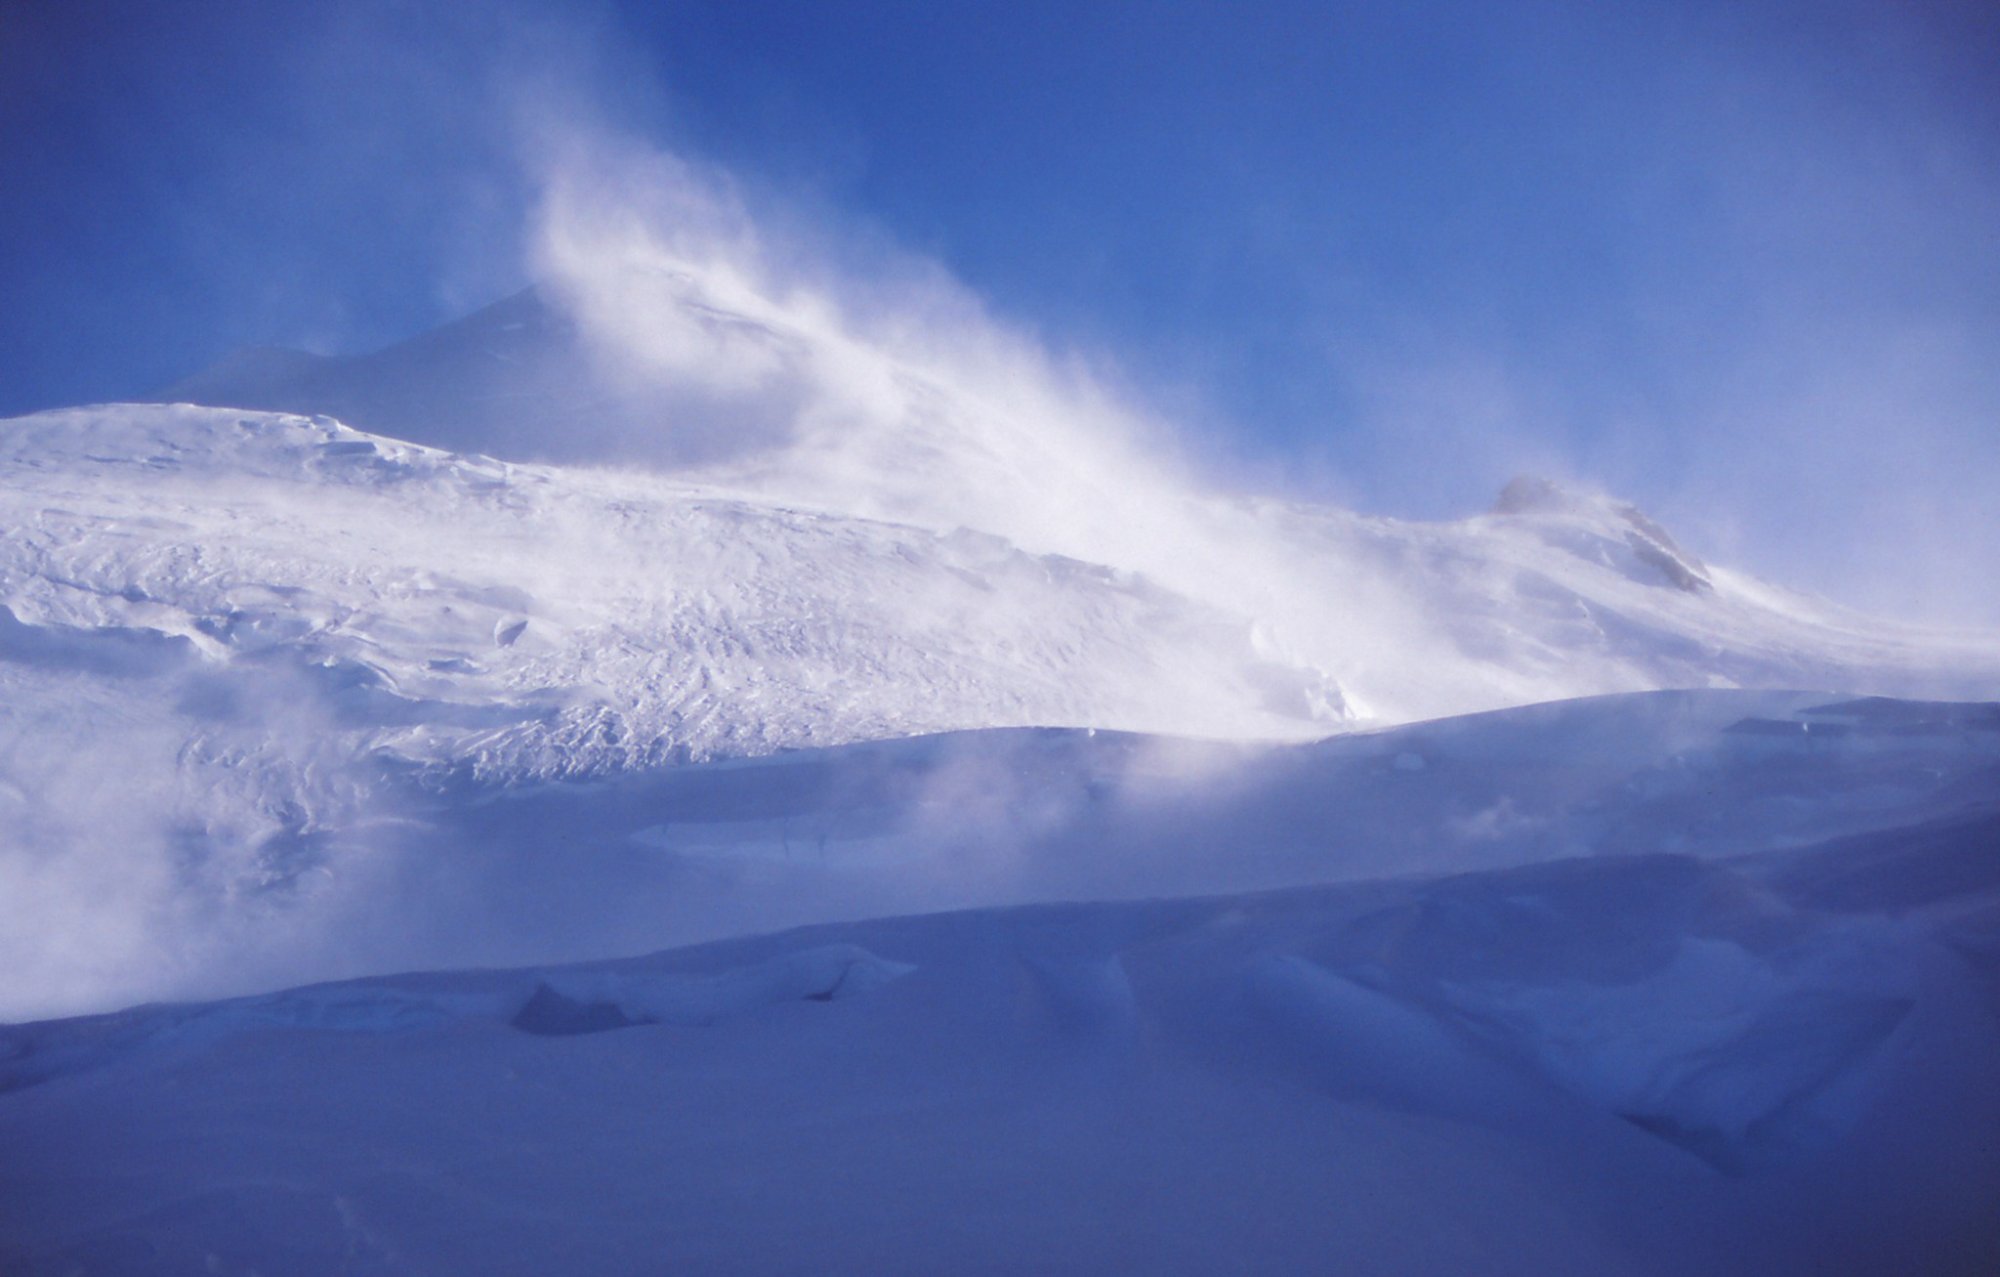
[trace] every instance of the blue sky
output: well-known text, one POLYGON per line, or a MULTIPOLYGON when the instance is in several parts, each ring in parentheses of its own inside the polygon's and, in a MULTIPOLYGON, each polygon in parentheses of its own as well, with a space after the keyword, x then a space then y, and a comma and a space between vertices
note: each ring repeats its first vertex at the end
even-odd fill
POLYGON ((357 351, 411 334, 519 287, 526 191, 510 114, 524 83, 559 78, 616 126, 727 169, 762 206, 833 228, 829 243, 883 243, 939 262, 1011 321, 1118 363, 1127 381, 1249 481, 1390 513, 1438 516, 1472 511, 1518 468, 1572 473, 1647 503, 1713 556, 1877 608, 1998 621, 2000 448, 2000 16, 1983 4, 1681 3, 706 3, 487 6, 0 2, 0 413, 146 392, 249 342, 357 351))

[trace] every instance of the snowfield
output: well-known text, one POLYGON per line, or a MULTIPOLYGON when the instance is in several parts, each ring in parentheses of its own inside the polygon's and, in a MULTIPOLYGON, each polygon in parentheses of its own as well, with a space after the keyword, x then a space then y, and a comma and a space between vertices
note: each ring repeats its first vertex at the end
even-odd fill
MULTIPOLYGON (((627 794, 596 843, 652 816, 683 816, 650 844, 664 861, 688 827, 692 858, 755 857, 779 811, 820 848, 777 863, 824 879, 875 854, 841 832, 948 759, 1029 751, 1075 788, 1077 808, 1008 855, 1021 892, 1136 874, 1123 857, 1166 852, 1166 888, 1318 872, 1323 885, 1145 901, 1023 906, 834 925, 633 959, 384 978, 0 1030, 0 1228, 10 1273, 799 1271, 1301 1271, 1338 1256, 1344 1272, 1986 1272, 2000 1252, 2000 1103, 1989 1084, 2000 1064, 2000 709, 1870 701, 1798 708, 1726 693, 1578 703, 1261 753, 1221 799, 1160 782, 1190 765, 1180 747, 1097 735, 973 738, 758 765, 811 778, 696 767, 646 801, 627 794), (1502 788, 1512 823, 1398 830, 1478 803, 1502 788), (1418 871, 1384 879, 1355 847, 1397 838, 1418 871)), ((964 844, 901 849, 944 875, 980 832, 962 828, 964 844)))
MULTIPOLYGON (((1486 515, 1433 525, 1215 492, 1151 425, 998 336, 970 350, 926 343, 919 332, 872 329, 829 298, 759 290, 753 272, 626 240, 579 207, 567 246, 546 264, 552 280, 437 330, 371 354, 331 359, 284 351, 249 352, 166 390, 166 398, 336 417, 350 426, 444 449, 573 467, 619 465, 785 507, 950 533, 973 528, 1037 556, 1056 555, 1130 574, 1250 624, 1259 657, 1307 672, 1307 696, 1253 684, 1258 711, 1400 722, 1591 694, 1665 687, 1808 687, 1942 698, 2000 694, 2000 645, 1990 633, 1948 633, 1860 615, 1697 559, 1645 513, 1614 499, 1526 478, 1509 485, 1486 515)), ((972 718, 956 727, 1026 721, 1231 735, 1246 733, 1242 712, 1215 714, 1207 688, 1176 684, 1144 724, 1115 718, 972 718)))
POLYGON ((1872 620, 1703 561, 1632 505, 1524 478, 1483 515, 1424 524, 1202 490, 1003 349, 925 360, 914 345, 870 345, 816 301, 723 295, 731 278, 621 269, 353 361, 256 353, 176 388, 207 403, 95 405, 0 421, 0 1019, 0 1273, 427 1274, 734 1272, 1994 1273, 2000 1262, 2000 640, 1872 620))
POLYGON ((44 413, 0 425, 0 796, 11 851, 0 866, 0 1014, 50 1014, 191 991, 362 972, 383 943, 405 960, 451 963, 475 955, 382 940, 341 945, 310 921, 352 909, 421 862, 459 863, 459 851, 411 853, 425 794, 646 776, 692 762, 991 727, 1076 727, 1249 743, 1296 741, 1426 717, 1631 688, 1745 686, 1964 696, 2000 685, 2000 653, 1977 637, 1926 633, 1839 614, 1694 560, 1637 510, 1528 481, 1511 486, 1495 512, 1451 525, 1405 524, 1309 508, 1172 495, 1186 563, 1242 552, 1244 571, 1163 581, 1137 567, 1024 549, 992 531, 837 513, 747 489, 748 478, 509 463, 366 435, 328 419, 185 406, 119 405, 44 413))
POLYGON ((10 539, 0 577, 13 622, 78 648, 75 659, 46 655, 41 666, 88 666, 106 634, 159 638, 158 670, 184 651, 188 668, 255 662, 306 672, 350 706, 369 748, 418 763, 471 760, 497 775, 541 778, 974 726, 1079 724, 1258 737, 1317 734, 1341 718, 1338 693, 1313 671, 1279 665, 1255 652, 1250 624, 1110 568, 1024 553, 990 535, 889 525, 757 502, 652 476, 507 465, 360 434, 332 421, 192 408, 123 406, 21 418, 0 432, 10 539))

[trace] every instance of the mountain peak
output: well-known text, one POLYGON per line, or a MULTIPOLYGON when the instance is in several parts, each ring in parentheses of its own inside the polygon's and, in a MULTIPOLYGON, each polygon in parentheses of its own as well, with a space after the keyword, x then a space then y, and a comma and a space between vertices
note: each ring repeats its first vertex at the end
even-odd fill
POLYGON ((1613 559, 1628 575, 1690 593, 1710 592, 1714 586, 1705 563, 1688 552, 1658 523, 1633 504, 1602 495, 1567 487, 1546 477, 1521 474, 1505 485, 1492 507, 1491 514, 1514 519, 1554 518, 1589 523, 1595 538, 1623 550, 1613 559))

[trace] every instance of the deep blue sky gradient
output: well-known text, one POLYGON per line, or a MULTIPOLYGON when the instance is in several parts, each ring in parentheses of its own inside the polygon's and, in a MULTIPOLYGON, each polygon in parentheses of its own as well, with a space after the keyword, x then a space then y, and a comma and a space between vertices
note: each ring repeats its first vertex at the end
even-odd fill
POLYGON ((1516 467, 1575 472, 1662 508, 1718 555, 1876 605, 2000 620, 1994 589, 1966 578, 2000 556, 1982 484, 2000 481, 2000 9, 1982 4, 1682 3, 826 3, 743 0, 616 5, 277 4, 0 1, 0 413, 146 392, 251 342, 365 350, 433 325, 520 286, 525 189, 508 117, 513 87, 545 60, 565 68, 612 123, 727 168, 766 202, 938 260, 1012 321, 1108 357, 1202 442, 1279 485, 1388 512, 1438 516, 1473 509, 1516 467))

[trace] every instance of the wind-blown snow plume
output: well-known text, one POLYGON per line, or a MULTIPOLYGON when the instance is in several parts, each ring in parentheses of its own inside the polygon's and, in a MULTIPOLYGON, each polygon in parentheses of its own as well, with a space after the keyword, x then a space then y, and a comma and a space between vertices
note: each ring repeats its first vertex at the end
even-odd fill
POLYGON ((532 257, 534 273, 570 312, 608 378, 641 379, 733 409, 721 418, 683 410, 656 423, 669 456, 681 434, 705 434, 720 473, 846 512, 988 529, 1034 549, 1117 563, 1159 540, 1192 483, 1167 431, 1112 396, 1082 358, 1054 356, 1033 339, 1000 323, 936 265, 883 249, 846 268, 826 234, 786 233, 779 218, 756 218, 724 173, 632 144, 574 134, 552 151, 532 257))
POLYGON ((869 257, 867 278, 822 239, 766 231, 723 175, 676 157, 572 133, 553 146, 533 259, 535 273, 574 321, 602 374, 614 384, 651 383, 658 391, 657 438, 637 455, 698 463, 701 479, 788 502, 945 530, 970 527, 1025 547, 1135 572, 1259 623, 1259 640, 1275 658, 1344 663, 1371 650, 1422 647, 1421 625, 1389 590, 1348 560, 1302 565, 1243 509, 1207 491, 1169 428, 1118 393, 1103 366, 1075 353, 1059 354, 999 320, 935 264, 879 250, 869 257))
MULTIPOLYGON (((938 265, 883 249, 862 252, 823 228, 808 232, 756 210, 724 173, 595 130, 545 129, 534 152, 545 179, 531 262, 608 385, 650 387, 652 413, 631 424, 644 438, 623 452, 764 499, 944 530, 967 526, 1023 546, 1132 572, 1254 624, 1258 643, 1273 659, 1322 671, 1331 711, 1395 721, 1569 695, 1660 685, 1619 653, 1633 625, 1697 623, 1714 652, 1730 645, 1742 605, 1785 612, 1801 625, 1855 624, 1837 611, 1778 595, 1737 576, 1700 574, 1695 594, 1671 538, 1643 516, 1608 498, 1580 494, 1415 536, 1385 521, 1226 494, 1189 459, 1171 428, 1124 391, 1103 362, 1056 350, 994 316, 938 265), (1572 614, 1588 643, 1553 651, 1517 632, 1467 639, 1468 612, 1490 613, 1500 597, 1540 594, 1549 549, 1593 558, 1640 587, 1614 615, 1572 614), (1454 579, 1454 597, 1410 586, 1415 577, 1454 579)), ((1712 667, 1691 681, 1744 677, 1712 667)))

